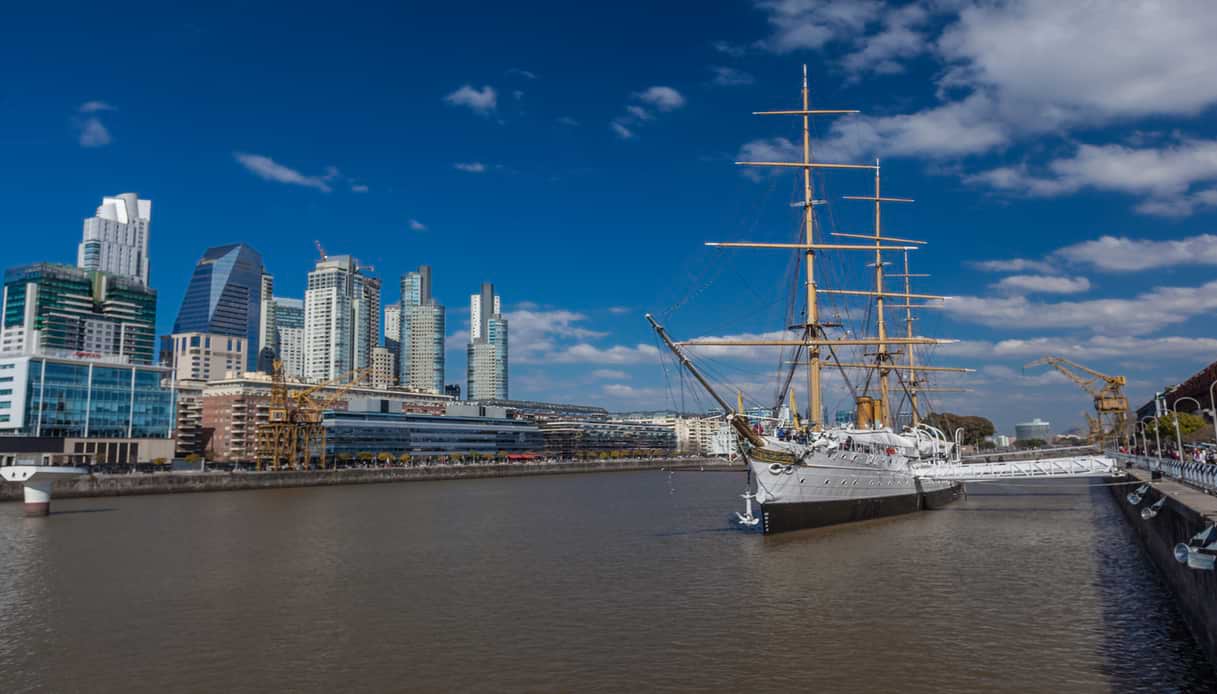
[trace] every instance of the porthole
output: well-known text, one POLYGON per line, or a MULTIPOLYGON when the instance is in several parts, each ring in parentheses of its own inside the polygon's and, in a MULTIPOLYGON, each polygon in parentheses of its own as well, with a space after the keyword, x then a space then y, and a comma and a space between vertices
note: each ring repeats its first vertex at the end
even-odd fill
POLYGON ((830 481, 827 477, 824 481, 824 484, 827 485, 831 482, 830 481))
POLYGON ((848 484, 848 480, 844 479, 841 480, 841 485, 843 485, 843 486, 848 484))

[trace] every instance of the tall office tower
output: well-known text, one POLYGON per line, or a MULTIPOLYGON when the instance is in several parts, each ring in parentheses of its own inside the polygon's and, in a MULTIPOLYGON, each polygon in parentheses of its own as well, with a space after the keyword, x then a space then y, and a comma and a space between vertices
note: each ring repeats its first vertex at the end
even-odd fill
POLYGON ((39 354, 86 359, 107 356, 123 356, 133 364, 145 365, 154 363, 156 292, 139 280, 59 264, 39 263, 10 269, 5 272, 0 314, 3 318, 0 334, 0 352, 32 355, 39 354))
MULTIPOLYGON (((384 346, 393 353, 396 362, 400 357, 401 303, 385 304, 383 326, 384 346)), ((395 372, 398 366, 395 362, 395 372)))
POLYGON ((303 299, 272 297, 271 310, 275 327, 276 356, 282 361, 285 374, 296 379, 302 379, 304 375, 304 304, 303 299))
POLYGON ((347 255, 328 256, 317 263, 314 270, 309 273, 304 302, 304 348, 305 352, 304 379, 318 382, 336 378, 353 369, 371 367, 371 349, 378 345, 380 337, 380 280, 362 274, 357 260, 347 255))
POLYGON ((491 283, 483 283, 480 293, 471 295, 471 310, 470 341, 467 353, 467 383, 466 398, 470 400, 508 399, 508 322, 501 314, 501 301, 491 283))
POLYGON ((257 355, 261 345, 260 339, 263 279, 265 275, 261 256, 256 250, 244 244, 230 244, 207 249, 196 265, 174 324, 173 333, 202 333, 245 337, 247 341, 247 370, 255 370, 257 355))
POLYGON ((260 284, 260 298, 258 338, 260 350, 270 347, 277 357, 278 352, 277 339, 277 332, 274 320, 273 276, 263 271, 260 284))
POLYGON ((78 246, 77 267, 88 270, 101 271, 137 280, 145 285, 149 285, 149 231, 151 208, 151 200, 141 200, 137 193, 125 193, 115 197, 104 197, 94 216, 84 220, 82 241, 78 246))
POLYGON ((399 383, 404 387, 417 392, 440 394, 444 393, 445 349, 445 308, 434 299, 431 292, 431 267, 424 265, 402 277, 400 313, 401 319, 399 346, 399 383))

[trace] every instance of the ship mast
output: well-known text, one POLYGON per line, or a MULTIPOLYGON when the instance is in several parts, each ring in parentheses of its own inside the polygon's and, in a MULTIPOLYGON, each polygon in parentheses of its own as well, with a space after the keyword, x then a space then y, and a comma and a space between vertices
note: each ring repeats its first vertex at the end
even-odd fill
MULTIPOLYGON (((888 351, 885 300, 887 294, 884 290, 885 266, 882 256, 882 241, 894 239, 884 237, 882 233, 881 208, 883 203, 913 203, 912 199, 881 196, 880 163, 876 158, 874 170, 874 189, 873 196, 843 196, 849 200, 873 201, 873 233, 869 238, 873 241, 875 249, 873 261, 878 345, 876 352, 876 367, 879 371, 880 409, 880 423, 885 426, 892 426, 891 398, 889 377, 892 354, 888 351)), ((907 286, 904 295, 906 310, 911 310, 908 306, 909 291, 907 286)), ((900 239, 909 243, 924 243, 919 241, 900 239)), ((912 337, 911 331, 906 337, 912 337)), ((909 346, 910 355, 913 349, 909 346)), ((907 250, 905 256, 907 263, 907 250)))
MULTIPOLYGON (((721 346, 760 346, 803 347, 807 348, 808 388, 808 421, 813 430, 820 431, 824 428, 821 375, 823 363, 820 348, 824 346, 877 346, 880 357, 879 367, 890 365, 889 347, 952 343, 956 341, 913 336, 889 337, 883 321, 883 298, 902 297, 910 308, 910 299, 943 300, 947 297, 921 294, 885 292, 882 252, 916 250, 916 246, 888 245, 883 242, 918 243, 922 242, 881 236, 880 202, 912 202, 907 200, 880 197, 879 164, 820 163, 813 160, 810 136, 810 117, 817 115, 838 115, 859 113, 852 109, 811 109, 806 66, 803 70, 801 110, 754 111, 754 115, 799 115, 802 120, 802 160, 798 162, 740 161, 736 165, 799 168, 803 173, 803 200, 802 239, 800 243, 710 242, 706 246, 726 247, 784 249, 803 251, 806 277, 806 322, 789 328, 803 330, 799 340, 734 340, 724 339, 675 342, 669 346, 686 361, 678 347, 721 346), (870 244, 825 243, 816 237, 814 208, 819 202, 814 199, 811 173, 815 168, 870 170, 875 171, 875 194, 860 199, 875 200, 875 227, 872 235, 833 234, 869 240, 870 244), (825 330, 840 324, 820 322, 818 299, 820 294, 877 297, 879 308, 879 333, 877 338, 829 338, 825 330), (816 282, 815 263, 817 250, 863 251, 874 254, 876 271, 874 291, 819 288, 816 282)), ((890 367, 880 369, 886 424, 889 399, 887 377, 890 367)), ((837 367, 875 368, 875 364, 847 364, 836 362, 837 367)), ((933 370, 964 371, 939 367, 933 370)))

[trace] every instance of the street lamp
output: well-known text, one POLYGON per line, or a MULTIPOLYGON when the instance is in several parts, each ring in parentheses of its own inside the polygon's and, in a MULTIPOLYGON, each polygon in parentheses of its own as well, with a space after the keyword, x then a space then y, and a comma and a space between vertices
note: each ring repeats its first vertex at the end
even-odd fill
POLYGON ((1209 390, 1210 398, 1210 407, 1211 405, 1210 413, 1213 417, 1215 443, 1217 443, 1217 401, 1214 400, 1214 387, 1217 386, 1217 381, 1214 381, 1210 386, 1209 390))
POLYGON ((1202 410, 1202 404, 1196 398, 1189 396, 1184 396, 1175 400, 1172 404, 1174 415, 1174 425, 1176 433, 1179 458, 1180 462, 1184 462, 1184 451, 1181 439, 1181 431, 1178 418, 1178 405, 1181 400, 1190 400, 1195 402, 1198 410, 1202 410))
MULTIPOLYGON (((1157 458, 1161 461, 1161 449, 1159 429, 1157 425, 1157 417, 1146 417, 1141 420, 1143 426, 1146 421, 1154 422, 1155 426, 1155 434, 1157 453, 1157 458)), ((1144 425, 1143 427, 1143 434, 1144 432, 1144 425)))

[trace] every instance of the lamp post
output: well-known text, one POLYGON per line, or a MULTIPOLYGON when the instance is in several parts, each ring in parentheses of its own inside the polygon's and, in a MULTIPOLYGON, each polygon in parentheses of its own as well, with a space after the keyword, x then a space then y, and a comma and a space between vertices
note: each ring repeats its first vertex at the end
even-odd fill
POLYGON ((1141 450, 1143 454, 1148 454, 1148 448, 1147 435, 1145 429, 1145 425, 1143 420, 1138 420, 1134 429, 1133 435, 1135 444, 1136 433, 1136 429, 1140 429, 1142 440, 1142 445, 1141 450))
POLYGON ((1217 386, 1217 381, 1214 381, 1210 386, 1209 390, 1210 398, 1210 414, 1212 415, 1214 428, 1215 443, 1217 443, 1217 401, 1214 400, 1214 387, 1217 386))
MULTIPOLYGON (((1155 423, 1155 434, 1157 454, 1157 458, 1161 461, 1161 449, 1159 429, 1157 425, 1157 417, 1146 417, 1141 420, 1142 424, 1148 421, 1155 423)), ((1143 431, 1144 433, 1144 426, 1143 431)))
POLYGON ((1174 424, 1176 434, 1179 458, 1180 462, 1184 462, 1184 451, 1181 439, 1181 430, 1178 418, 1178 405, 1181 400, 1190 400, 1195 402, 1198 410, 1202 410, 1202 405, 1197 399, 1190 396, 1184 396, 1175 400, 1172 404, 1174 424))

